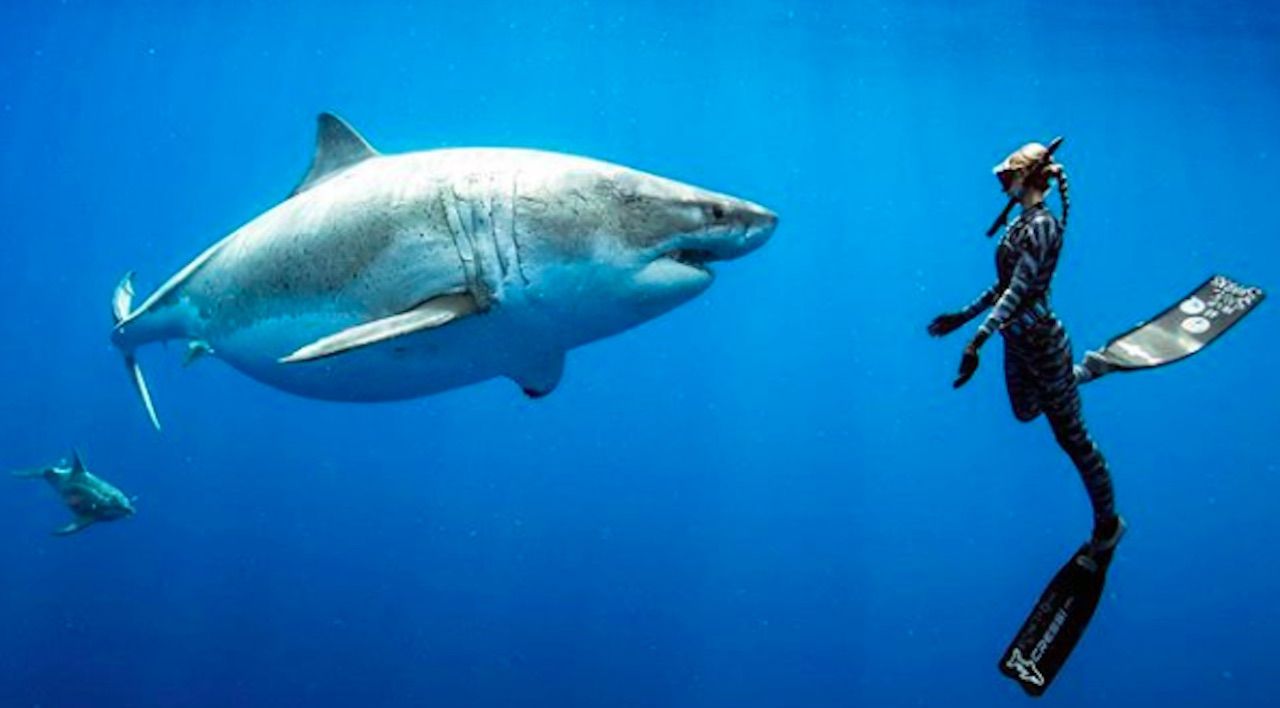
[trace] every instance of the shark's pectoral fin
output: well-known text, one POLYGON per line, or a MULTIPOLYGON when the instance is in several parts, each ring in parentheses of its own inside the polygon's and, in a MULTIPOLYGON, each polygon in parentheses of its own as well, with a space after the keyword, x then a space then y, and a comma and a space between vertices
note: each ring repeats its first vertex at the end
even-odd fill
POLYGON ((527 397, 535 399, 543 397, 551 393, 558 385, 563 375, 565 356, 564 352, 554 352, 538 360, 520 372, 509 375, 512 380, 519 385, 527 397))
POLYGON ((80 531, 94 523, 95 519, 88 516, 77 516, 76 519, 57 529, 52 532, 53 535, 62 536, 70 535, 80 531))
POLYGON ((281 363, 290 364, 310 361, 340 354, 402 336, 438 327, 476 312, 478 307, 473 297, 467 294, 452 294, 433 298, 405 312, 351 327, 313 342, 280 359, 281 363))

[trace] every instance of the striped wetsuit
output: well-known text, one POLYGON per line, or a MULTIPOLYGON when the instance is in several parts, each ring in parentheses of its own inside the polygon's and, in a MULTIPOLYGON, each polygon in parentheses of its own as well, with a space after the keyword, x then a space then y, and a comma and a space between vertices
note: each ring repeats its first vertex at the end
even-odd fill
POLYGON ((1018 421, 1029 422, 1044 413, 1060 446, 1068 454, 1081 475, 1092 505, 1096 523, 1115 519, 1113 490, 1106 461, 1087 431, 1083 420, 1070 341, 1063 325, 1049 307, 1050 286, 1063 241, 1059 222, 1041 203, 1024 211, 1006 230, 996 251, 997 282, 962 312, 968 320, 993 307, 979 328, 983 337, 999 330, 1005 342, 1005 378, 1013 412, 1018 421))

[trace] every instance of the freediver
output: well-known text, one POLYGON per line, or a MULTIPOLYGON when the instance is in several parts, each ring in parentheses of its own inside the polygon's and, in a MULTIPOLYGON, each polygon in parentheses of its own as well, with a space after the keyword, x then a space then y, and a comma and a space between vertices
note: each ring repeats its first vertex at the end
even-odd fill
POLYGON ((1044 414, 1058 442, 1080 474, 1093 508, 1093 533, 1051 580, 999 661, 998 669, 1034 697, 1042 695, 1066 662, 1091 619, 1101 597, 1114 550, 1125 530, 1125 521, 1117 514, 1111 477, 1106 460, 1090 436, 1083 420, 1078 386, 1112 372, 1147 369, 1170 364, 1197 353, 1229 329, 1265 298, 1262 291, 1217 274, 1154 318, 1110 340, 1102 349, 1088 352, 1079 364, 1074 364, 1069 336, 1050 306, 1050 287, 1059 258, 1070 208, 1067 172, 1052 156, 1063 141, 1059 137, 1046 146, 1032 142, 1019 148, 993 169, 1009 202, 986 234, 992 237, 1006 222, 1011 208, 1020 204, 1022 213, 1005 230, 996 250, 997 282, 963 310, 938 316, 927 327, 933 337, 949 334, 990 309, 963 354, 954 387, 960 388, 977 372, 980 348, 993 333, 1000 332, 1004 341, 1006 387, 1016 419, 1027 423, 1044 414), (1057 181, 1062 207, 1061 222, 1043 203, 1053 180, 1057 181))
POLYGON ((1054 161, 1047 147, 1032 141, 1014 152, 993 169, 1004 193, 1023 207, 1020 216, 1006 228, 996 250, 997 281, 962 311, 937 316, 928 327, 929 334, 939 337, 954 331, 991 308, 964 351, 954 387, 962 387, 973 375, 979 366, 979 350, 992 334, 999 331, 1004 340, 1006 386, 1015 418, 1028 423, 1044 413, 1059 445, 1067 454, 1081 475, 1093 509, 1093 532, 1089 543, 1094 554, 1114 549, 1126 527, 1116 510, 1112 481, 1106 460, 1089 434, 1083 419, 1078 383, 1088 377, 1088 370, 1074 365, 1070 340, 1062 323, 1053 312, 1049 301, 1051 283, 1063 244, 1063 235, 1070 211, 1069 188, 1065 167, 1054 161), (1044 204, 1050 181, 1057 179, 1062 205, 1061 223, 1044 204))

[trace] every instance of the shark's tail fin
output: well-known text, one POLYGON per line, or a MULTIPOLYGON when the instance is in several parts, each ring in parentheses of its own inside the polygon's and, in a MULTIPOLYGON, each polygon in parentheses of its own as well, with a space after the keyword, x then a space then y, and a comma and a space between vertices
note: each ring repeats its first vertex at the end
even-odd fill
POLYGON ((18 478, 44 478, 50 471, 50 467, 38 467, 34 468, 30 468, 10 471, 11 476, 18 478))
MULTIPOLYGON (((153 425, 158 432, 161 428, 146 382, 132 348, 122 348, 125 366, 153 425)), ((130 316, 134 292, 131 271, 125 274, 115 290, 112 301, 113 324, 117 332, 130 316)))

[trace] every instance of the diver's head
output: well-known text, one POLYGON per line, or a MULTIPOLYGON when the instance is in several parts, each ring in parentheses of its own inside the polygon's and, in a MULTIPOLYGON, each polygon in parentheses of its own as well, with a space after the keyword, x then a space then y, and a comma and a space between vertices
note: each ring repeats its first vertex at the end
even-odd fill
POLYGON ((1070 207, 1067 174, 1064 166, 1054 161, 1051 156, 1046 157, 1047 147, 1037 142, 1029 142, 1013 152, 993 168, 993 172, 999 181, 1003 192, 1011 199, 1019 200, 1025 208, 1041 203, 1050 187, 1051 180, 1057 179, 1062 205, 1061 226, 1065 228, 1070 207))
POLYGON ((1025 195, 1033 192, 1041 194, 1048 190, 1050 178, 1060 175, 1061 165, 1053 162, 1051 157, 1043 163, 1047 150, 1045 146, 1037 142, 1030 142, 1013 152, 993 168, 993 172, 999 181, 1003 192, 1011 198, 1023 199, 1025 195), (1035 174, 1031 174, 1032 170, 1036 170, 1035 174))

